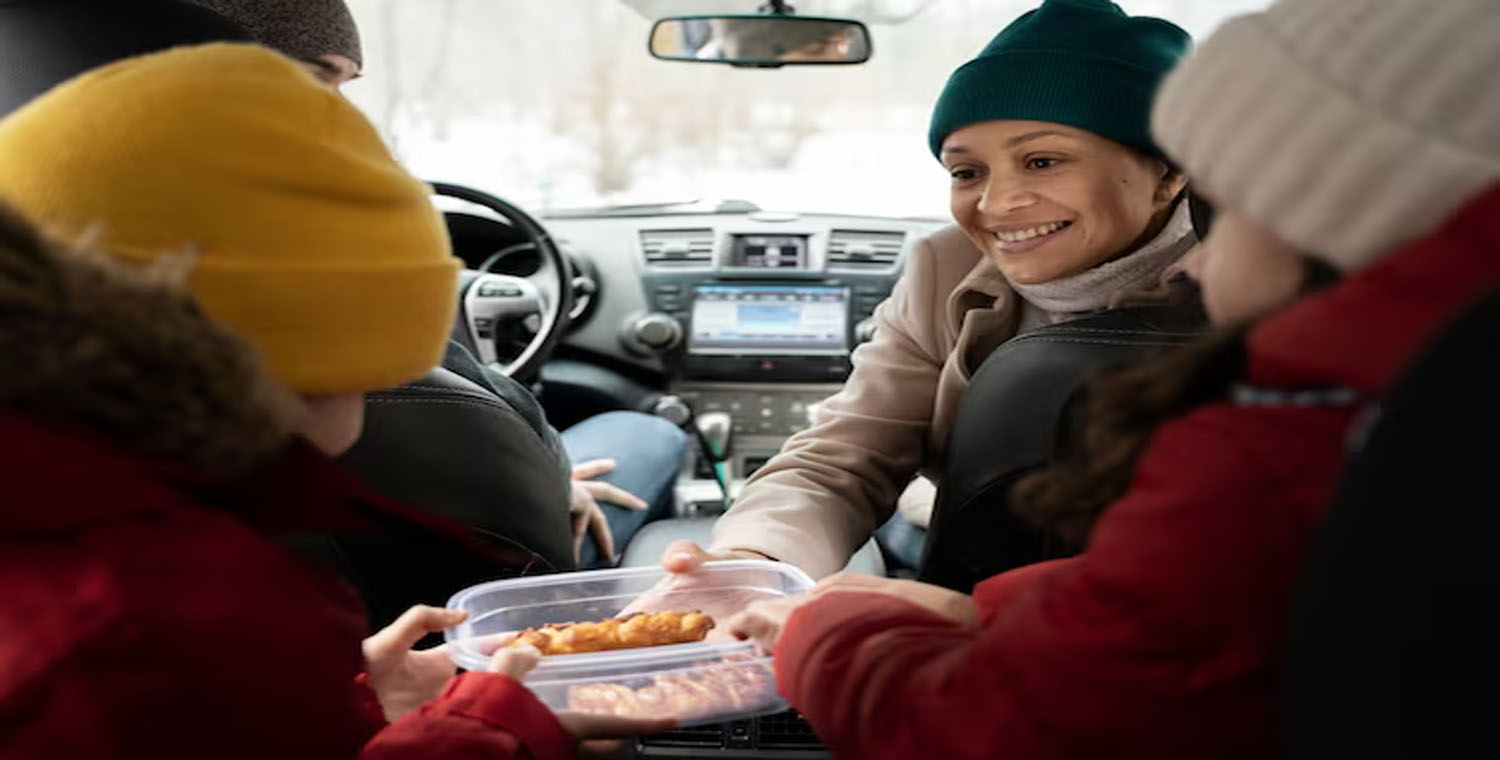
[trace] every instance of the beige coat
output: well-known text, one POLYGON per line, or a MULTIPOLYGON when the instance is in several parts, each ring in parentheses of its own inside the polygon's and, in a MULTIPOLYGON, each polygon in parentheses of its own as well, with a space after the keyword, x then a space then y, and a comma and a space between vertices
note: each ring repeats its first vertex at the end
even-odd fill
MULTIPOLYGON (((1016 334, 1022 313, 1020 300, 996 267, 977 250, 957 227, 949 226, 916 243, 891 297, 874 312, 877 328, 874 339, 853 352, 853 370, 843 390, 822 405, 815 426, 791 438, 781 452, 754 475, 731 510, 715 526, 711 550, 750 549, 798 566, 817 578, 839 571, 853 554, 892 513, 899 495, 919 470, 934 480, 956 412, 971 374, 995 347, 1016 334)), ((1193 240, 1183 240, 1178 251, 1185 254, 1193 240)))

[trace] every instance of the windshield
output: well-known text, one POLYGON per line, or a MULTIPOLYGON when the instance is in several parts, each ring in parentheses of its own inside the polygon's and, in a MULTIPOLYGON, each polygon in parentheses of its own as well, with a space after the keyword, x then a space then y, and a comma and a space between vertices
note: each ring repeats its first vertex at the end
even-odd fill
MULTIPOLYGON (((946 218, 949 179, 927 149, 925 135, 931 106, 951 71, 978 52, 997 31, 1039 0, 815 0, 793 3, 802 14, 846 13, 870 23, 874 57, 864 65, 752 69, 654 60, 645 49, 657 13, 754 10, 757 4, 599 0, 349 0, 364 37, 364 77, 346 86, 347 95, 370 115, 404 163, 423 178, 473 185, 536 211, 632 204, 716 203, 733 198, 777 210, 946 218)), ((1229 16, 1267 6, 1271 0, 1118 0, 1127 12, 1169 18, 1200 39, 1229 16)))

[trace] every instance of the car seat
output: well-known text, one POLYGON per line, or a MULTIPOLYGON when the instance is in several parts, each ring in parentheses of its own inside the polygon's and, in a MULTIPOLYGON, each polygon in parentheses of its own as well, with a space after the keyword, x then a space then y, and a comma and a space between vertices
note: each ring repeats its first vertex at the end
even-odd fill
POLYGON ((1500 429, 1500 365, 1492 355, 1500 337, 1500 292, 1473 305, 1428 346, 1391 390, 1348 467, 1312 547, 1292 614, 1287 672, 1287 732, 1289 757, 1301 759, 1340 757, 1446 759, 1500 757, 1500 740, 1491 723, 1500 705, 1500 618, 1491 607, 1500 597, 1500 571, 1494 544, 1500 533, 1500 501, 1495 494, 1496 431, 1500 429))
POLYGON ((1174 304, 1117 309, 1023 333, 997 347, 974 374, 962 400, 949 439, 919 579, 966 593, 979 581, 1005 571, 1055 556, 1060 550, 1048 535, 1012 513, 1009 496, 1013 483, 1052 460, 1071 424, 1068 406, 1090 376, 1107 367, 1141 359, 1149 354, 1183 344, 1200 334, 1205 320, 1196 298, 1196 289, 1184 286, 1174 304))

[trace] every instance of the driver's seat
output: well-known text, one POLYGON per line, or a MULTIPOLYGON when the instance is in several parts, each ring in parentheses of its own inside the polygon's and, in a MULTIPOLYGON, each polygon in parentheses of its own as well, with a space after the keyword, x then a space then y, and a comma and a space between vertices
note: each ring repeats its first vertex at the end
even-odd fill
POLYGON ((479 364, 462 346, 451 342, 443 365, 420 380, 395 389, 366 394, 366 431, 342 460, 349 469, 383 495, 410 506, 465 524, 499 562, 487 563, 448 548, 425 545, 423 537, 398 534, 332 539, 343 573, 361 590, 373 627, 388 623, 414 603, 442 606, 451 594, 467 586, 512 574, 553 572, 575 568, 568 514, 569 480, 566 458, 554 433, 536 411, 497 396, 479 364))

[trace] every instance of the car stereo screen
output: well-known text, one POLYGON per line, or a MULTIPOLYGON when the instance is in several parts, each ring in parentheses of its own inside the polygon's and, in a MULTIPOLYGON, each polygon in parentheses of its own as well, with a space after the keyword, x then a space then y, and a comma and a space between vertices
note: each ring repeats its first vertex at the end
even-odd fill
POLYGON ((847 288, 831 286, 732 285, 701 285, 696 287, 693 305, 689 352, 701 354, 800 354, 839 355, 848 353, 847 339, 848 301, 847 288))

